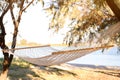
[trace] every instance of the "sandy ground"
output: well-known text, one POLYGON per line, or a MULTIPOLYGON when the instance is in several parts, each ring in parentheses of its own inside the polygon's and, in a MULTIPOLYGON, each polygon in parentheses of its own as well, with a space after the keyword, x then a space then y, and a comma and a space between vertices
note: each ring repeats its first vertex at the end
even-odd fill
MULTIPOLYGON (((43 66, 36 66, 19 59, 18 60, 14 60, 9 70, 8 76, 7 80, 120 80, 120 68, 114 67, 97 66, 93 65, 82 65, 68 64, 64 64, 51 66, 47 67, 43 66)), ((0 73, 2 69, 2 65, 1 67, 2 60, 0 60, 0 73)))
POLYGON ((18 66, 16 66, 16 68, 10 70, 8 78, 8 80, 120 80, 120 70, 118 69, 112 69, 108 68, 110 69, 99 68, 95 67, 97 68, 93 68, 86 66, 88 67, 76 67, 72 65, 64 64, 60 65, 56 65, 56 66, 45 67, 33 66, 33 65, 28 68, 21 68, 18 66))

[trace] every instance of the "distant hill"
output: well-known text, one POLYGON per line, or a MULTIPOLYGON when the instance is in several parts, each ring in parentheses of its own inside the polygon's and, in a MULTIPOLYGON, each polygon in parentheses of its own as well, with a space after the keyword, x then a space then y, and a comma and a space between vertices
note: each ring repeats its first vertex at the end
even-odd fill
MULTIPOLYGON (((21 40, 15 45, 20 46, 38 46, 43 45, 35 42, 30 42, 24 39, 21 40)), ((12 45, 11 44, 11 42, 7 43, 8 46, 12 45)))

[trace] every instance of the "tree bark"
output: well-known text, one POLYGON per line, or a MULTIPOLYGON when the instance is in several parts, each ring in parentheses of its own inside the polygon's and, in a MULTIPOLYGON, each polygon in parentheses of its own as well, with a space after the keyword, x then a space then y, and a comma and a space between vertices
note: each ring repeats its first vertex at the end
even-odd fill
MULTIPOLYGON (((3 70, 0 77, 0 80, 5 80, 7 77, 8 69, 10 64, 9 63, 9 54, 8 53, 3 51, 4 58, 3 65, 3 70)), ((4 51, 4 49, 8 49, 8 48, 5 44, 5 35, 6 35, 4 26, 3 21, 3 17, 0 17, 0 27, 1 31, 0 36, 0 46, 4 51)))
POLYGON ((0 17, 0 47, 2 48, 4 57, 3 65, 3 69, 2 72, 0 76, 0 80, 6 80, 8 72, 9 66, 10 66, 9 57, 9 53, 4 51, 5 49, 9 49, 8 48, 5 43, 5 34, 6 36, 5 28, 3 22, 4 15, 7 13, 13 2, 9 0, 8 3, 9 1, 9 5, 5 8, 4 9, 0 17))
POLYGON ((120 19, 120 9, 114 1, 115 0, 106 0, 106 1, 108 5, 111 9, 115 15, 118 19, 119 21, 120 19))

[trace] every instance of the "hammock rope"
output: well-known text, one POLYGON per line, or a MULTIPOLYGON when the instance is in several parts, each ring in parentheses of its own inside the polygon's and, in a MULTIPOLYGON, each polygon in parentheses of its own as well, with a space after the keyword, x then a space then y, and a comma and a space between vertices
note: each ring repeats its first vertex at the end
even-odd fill
POLYGON ((30 63, 35 64, 41 66, 46 66, 55 65, 67 62, 78 58, 91 53, 92 52, 105 48, 109 48, 114 46, 112 45, 108 46, 104 46, 91 48, 80 49, 76 48, 78 49, 68 50, 57 50, 53 48, 50 46, 42 46, 32 47, 22 48, 18 48, 14 49, 15 51, 13 54, 11 51, 12 49, 9 50, 9 53, 14 55, 30 63), (30 55, 32 56, 29 56, 30 55))
MULTIPOLYGON (((54 65, 64 63, 75 59, 83 56, 87 54, 91 54, 90 53, 95 51, 98 50, 105 48, 109 48, 114 46, 113 45, 107 46, 98 47, 90 48, 80 49, 68 50, 60 51, 62 50, 57 50, 47 45, 48 46, 42 46, 30 47, 22 48, 10 49, 4 50, 2 51, 7 51, 9 53, 19 57, 26 61, 27 61, 33 64, 45 66, 54 65), (14 54, 13 52, 12 54, 12 50, 15 50, 14 54)), ((105 31, 103 32, 100 38, 99 37, 97 42, 101 42, 103 38, 108 37, 106 36, 111 37, 113 37, 115 34, 120 32, 120 22, 119 22, 115 24, 110 27, 105 31)), ((104 42, 103 44, 105 44, 104 42)))

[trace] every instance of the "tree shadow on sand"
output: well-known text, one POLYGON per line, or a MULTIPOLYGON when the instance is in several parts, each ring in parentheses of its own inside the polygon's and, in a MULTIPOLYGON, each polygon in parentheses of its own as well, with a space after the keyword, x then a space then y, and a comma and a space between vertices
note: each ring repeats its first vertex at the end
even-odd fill
MULTIPOLYGON (((9 69, 8 78, 8 80, 34 80, 32 79, 39 80, 47 80, 45 79, 35 72, 31 70, 33 69, 31 68, 32 64, 26 62, 20 59, 14 59, 12 64, 11 65, 9 69)), ((2 69, 2 63, 3 59, 1 57, 0 60, 0 73, 2 69)))
POLYGON ((110 66, 112 67, 102 66, 98 65, 100 66, 93 65, 83 64, 72 64, 70 65, 78 66, 80 68, 88 71, 88 69, 90 69, 95 72, 100 73, 106 74, 112 76, 119 77, 120 79, 120 67, 116 67, 118 66, 114 67, 110 66))
MULTIPOLYGON (((27 62, 24 61, 20 59, 15 58, 12 63, 9 69, 8 78, 8 80, 47 80, 44 78, 46 77, 42 75, 44 74, 48 75, 52 75, 63 76, 67 74, 75 77, 78 76, 76 73, 71 72, 67 70, 59 69, 60 68, 51 67, 47 66, 49 67, 45 66, 36 66, 27 62)), ((3 59, 1 57, 0 59, 0 72, 2 69, 2 63, 3 59)))
POLYGON ((40 69, 42 69, 48 73, 49 74, 55 74, 59 76, 61 76, 65 74, 68 74, 74 76, 79 76, 77 74, 68 70, 66 70, 54 67, 41 66, 40 69))
POLYGON ((94 71, 96 72, 106 74, 112 76, 119 77, 120 79, 120 70, 119 72, 117 71, 108 71, 110 72, 104 71, 94 71))

